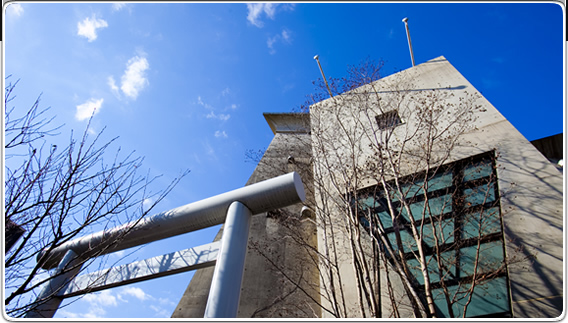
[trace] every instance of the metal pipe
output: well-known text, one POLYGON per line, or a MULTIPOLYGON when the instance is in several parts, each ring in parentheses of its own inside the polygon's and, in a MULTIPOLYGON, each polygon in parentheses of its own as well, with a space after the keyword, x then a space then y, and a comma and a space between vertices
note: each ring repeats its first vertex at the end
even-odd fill
MULTIPOLYGON (((55 268, 68 249, 72 250, 77 254, 86 259, 90 257, 117 251, 216 225, 225 222, 226 214, 229 205, 235 201, 239 201, 251 210, 252 214, 258 214, 297 203, 305 200, 305 194, 301 178, 295 171, 284 175, 247 186, 183 206, 149 217, 122 225, 106 231, 101 231, 65 243, 49 252, 49 258, 41 267, 47 269, 55 268)), ((44 250, 38 254, 38 261, 48 251, 44 250)))
POLYGON ((78 274, 82 266, 83 259, 79 257, 72 250, 68 250, 59 264, 56 272, 43 288, 36 299, 39 302, 46 300, 31 310, 26 314, 26 318, 52 318, 62 302, 63 298, 56 296, 61 288, 78 274))
POLYGON ((333 97, 332 93, 328 84, 327 80, 325 76, 319 60, 319 55, 315 55, 314 58, 317 62, 321 73, 325 83, 327 89, 329 93, 330 97, 333 97))
POLYGON ((240 296, 241 286, 243 277, 249 230, 252 213, 246 206, 239 202, 233 202, 228 209, 225 223, 223 228, 222 241, 213 276, 205 312, 204 318, 235 318, 237 314, 240 296))
POLYGON ((408 22, 408 18, 406 17, 401 20, 405 23, 406 32, 409 46, 409 48, 412 62, 412 66, 415 66, 415 62, 414 58, 412 45, 409 31, 408 22))

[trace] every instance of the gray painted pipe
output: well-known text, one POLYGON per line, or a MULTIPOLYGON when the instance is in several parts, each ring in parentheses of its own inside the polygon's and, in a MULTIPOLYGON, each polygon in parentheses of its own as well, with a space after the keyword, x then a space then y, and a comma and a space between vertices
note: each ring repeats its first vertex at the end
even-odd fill
POLYGON ((39 295, 36 298, 39 303, 39 305, 31 310, 26 314, 26 318, 52 318, 63 300, 63 298, 53 296, 58 293, 61 287, 74 278, 79 272, 81 268, 83 259, 79 258, 72 250, 68 250, 58 267, 56 272, 43 288, 39 295), (63 270, 69 270, 66 272, 63 270))
POLYGON ((205 312, 204 318, 235 318, 237 315, 245 263, 250 223, 252 215, 250 210, 240 202, 234 202, 229 207, 224 225, 220 249, 215 267, 205 312))
MULTIPOLYGON (((189 204, 140 220, 138 224, 131 222, 106 231, 97 232, 65 243, 51 251, 48 260, 41 266, 45 269, 55 268, 66 252, 72 250, 83 258, 88 258, 96 255, 109 253, 129 248, 181 234, 224 223, 229 205, 235 201, 239 201, 247 207, 253 215, 305 201, 305 193, 301 179, 297 172, 293 172, 270 179, 189 204), (117 238, 129 230, 116 244, 117 238)), ((45 249, 38 256, 38 260, 46 253, 45 249)))

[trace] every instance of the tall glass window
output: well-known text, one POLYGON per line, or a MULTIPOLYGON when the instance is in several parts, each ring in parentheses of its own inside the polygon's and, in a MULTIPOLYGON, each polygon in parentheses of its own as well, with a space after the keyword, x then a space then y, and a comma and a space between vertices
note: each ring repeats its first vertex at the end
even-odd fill
POLYGON ((495 167, 494 152, 489 152, 447 165, 429 173, 416 174, 398 180, 398 187, 393 180, 384 187, 380 185, 363 189, 357 192, 354 205, 357 209, 362 226, 378 235, 384 234, 393 254, 381 243, 382 248, 391 262, 396 260, 404 263, 411 282, 424 299, 424 277, 417 256, 418 244, 412 233, 412 218, 422 235, 422 248, 425 252, 427 269, 438 317, 463 317, 465 312, 465 317, 511 317, 511 309, 503 240, 502 223, 495 167))

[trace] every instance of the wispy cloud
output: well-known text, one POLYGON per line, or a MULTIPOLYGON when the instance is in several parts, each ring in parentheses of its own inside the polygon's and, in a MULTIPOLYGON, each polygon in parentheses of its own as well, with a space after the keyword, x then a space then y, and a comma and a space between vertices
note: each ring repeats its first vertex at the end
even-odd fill
POLYGON ((156 312, 156 316, 159 317, 169 317, 171 314, 171 312, 166 310, 167 309, 162 308, 158 306, 152 305, 150 305, 149 308, 156 312))
POLYGON ((112 6, 113 11, 119 11, 125 8, 126 7, 126 3, 122 2, 117 2, 119 3, 113 3, 112 6))
POLYGON ((222 121, 226 121, 230 118, 230 114, 217 114, 213 111, 209 111, 211 112, 206 115, 206 118, 211 119, 218 119, 222 121))
POLYGON ((228 136, 226 132, 224 131, 216 131, 214 135, 216 136, 214 137, 221 138, 228 138, 228 136))
POLYGON ((111 89, 113 93, 114 94, 118 96, 120 95, 119 91, 119 87, 116 84, 115 80, 113 76, 109 76, 107 80, 107 83, 111 89))
POLYGON ((213 148, 207 139, 206 138, 203 142, 202 140, 202 145, 206 155, 212 160, 217 161, 218 159, 215 149, 213 148))
POLYGON ((96 39, 97 39, 97 29, 104 28, 108 27, 108 23, 102 19, 98 19, 93 15, 91 18, 87 17, 82 21, 78 22, 77 26, 78 30, 77 34, 80 36, 83 36, 87 38, 90 43, 96 39))
POLYGON ((201 96, 198 96, 197 101, 198 99, 197 103, 202 106, 208 109, 212 110, 213 108, 212 106, 206 103, 202 100, 201 96))
MULTIPOLYGON (((124 94, 132 99, 136 99, 140 91, 144 89, 149 83, 146 77, 146 72, 150 67, 147 59, 144 57, 135 56, 128 61, 126 69, 124 73, 121 78, 121 89, 124 94)), ((108 83, 109 84, 113 90, 112 84, 108 83)))
POLYGON ((255 26, 261 28, 264 24, 262 20, 263 15, 270 19, 274 20, 277 10, 282 10, 289 11, 294 10, 295 4, 264 3, 248 3, 247 6, 248 11, 247 18, 248 21, 255 26))
POLYGON ((108 290, 104 290, 99 293, 91 293, 85 294, 84 299, 90 303, 92 304, 96 304, 104 306, 118 306, 117 297, 112 294, 112 290, 108 290))
MULTIPOLYGON (((81 313, 76 313, 70 312, 62 308, 58 311, 62 316, 70 318, 105 318, 108 308, 120 306, 121 303, 127 303, 133 298, 143 302, 146 301, 151 301, 162 305, 166 304, 171 305, 171 300, 162 298, 157 299, 140 288, 136 287, 127 287, 117 292, 113 289, 109 289, 98 292, 90 293, 87 294, 79 301, 88 304, 88 311, 81 313)), ((156 306, 152 308, 158 315, 167 317, 167 313, 164 312, 162 308, 156 306)))
POLYGON ((154 200, 151 198, 145 198, 142 203, 143 205, 143 209, 146 210, 154 203, 154 200))
POLYGON ((117 296, 113 295, 113 290, 103 290, 103 291, 94 293, 90 293, 86 294, 81 300, 81 302, 86 302, 88 305, 88 311, 81 313, 74 313, 62 308, 58 311, 60 315, 69 318, 104 318, 107 312, 106 313, 105 307, 116 307, 118 304, 117 296))
POLYGON ((274 44, 277 40, 277 37, 280 35, 277 35, 273 37, 269 37, 267 40, 267 46, 269 49, 269 53, 271 54, 275 54, 276 52, 276 50, 274 48, 274 44))
POLYGON ((117 258, 121 258, 126 255, 126 251, 124 250, 119 250, 121 251, 116 251, 112 253, 110 253, 110 256, 113 257, 117 258))
POLYGON ((291 43, 292 39, 291 36, 291 32, 289 30, 285 29, 284 29, 281 34, 283 41, 287 43, 291 43))
POLYGON ((146 300, 153 299, 153 297, 146 293, 140 288, 136 287, 128 287, 120 293, 121 296, 125 295, 129 295, 134 297, 142 301, 146 300))
POLYGON ((279 42, 280 41, 284 43, 291 44, 292 42, 292 34, 290 30, 285 29, 279 34, 277 34, 272 37, 268 37, 267 42, 267 46, 269 49, 269 53, 271 54, 275 54, 276 52, 275 48, 274 47, 275 43, 279 42))
POLYGON ((80 105, 76 106, 76 112, 75 117, 78 121, 82 121, 91 117, 99 113, 103 102, 102 98, 97 100, 92 98, 86 102, 80 105))
MULTIPOLYGON (((207 103, 202 100, 201 96, 198 96, 197 100, 197 104, 198 104, 206 108, 209 112, 210 113, 206 114, 206 118, 211 119, 217 119, 222 121, 226 121, 231 117, 230 114, 216 113, 215 114, 214 107, 207 103)), ((236 104, 235 107, 236 109, 236 104)))
POLYGON ((6 14, 10 16, 14 16, 19 17, 24 13, 24 9, 22 5, 18 3, 13 3, 15 4, 9 4, 6 10, 6 14))

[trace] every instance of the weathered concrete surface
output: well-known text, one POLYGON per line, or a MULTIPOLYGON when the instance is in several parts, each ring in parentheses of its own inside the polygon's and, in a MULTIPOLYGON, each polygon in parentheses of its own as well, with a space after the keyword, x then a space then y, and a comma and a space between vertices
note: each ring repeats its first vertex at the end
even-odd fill
MULTIPOLYGON (((447 163, 495 149, 498 155, 498 181, 504 225, 506 256, 514 263, 508 266, 512 303, 513 317, 554 318, 563 313, 563 189, 561 172, 551 163, 526 139, 442 56, 427 62, 377 81, 372 90, 367 85, 350 93, 320 102, 311 111, 313 134, 322 130, 324 134, 337 130, 338 119, 347 129, 362 129, 359 133, 353 132, 353 138, 362 138, 357 143, 358 147, 367 147, 369 139, 361 135, 366 127, 371 127, 375 116, 397 108, 405 123, 394 130, 394 136, 404 136, 404 132, 413 133, 416 122, 413 110, 420 107, 418 102, 433 102, 437 95, 443 105, 451 104, 457 109, 463 102, 481 108, 471 122, 475 128, 459 135, 462 144, 453 148, 447 163), (357 101, 356 91, 376 91, 382 103, 357 101), (367 110, 361 108, 364 103, 377 110, 374 115, 367 110), (339 109, 330 113, 325 110, 335 106, 339 109), (339 104, 325 104, 331 100, 339 100, 339 104), (523 256, 533 259, 518 262, 523 256), (477 93, 477 98, 470 96, 477 93)), ((349 288, 355 282, 348 249, 340 253, 340 271, 345 279, 343 283, 348 308, 355 309, 359 307, 356 295, 349 288)), ((421 171, 419 159, 401 163, 401 175, 416 173, 421 171)), ((421 150, 422 140, 407 141, 405 149, 421 150)), ((350 156, 348 151, 338 151, 336 156, 350 156)), ((362 162, 366 160, 363 152, 355 162, 362 162)), ((383 307, 383 315, 389 316, 389 308, 383 307)), ((320 237, 318 245, 322 249, 324 239, 320 237)), ((328 147, 335 145, 330 135, 328 147)), ((369 181, 361 187, 376 184, 369 181)), ((317 161, 318 151, 314 150, 314 157, 317 161)), ((335 136, 338 142, 346 139, 335 136)), ((329 173, 335 172, 331 167, 329 173)), ((338 159, 337 164, 344 162, 338 159)))
MULTIPOLYGON (((271 212, 253 216, 251 223, 246 261, 241 293, 239 309, 237 317, 319 317, 321 312, 312 299, 319 300, 319 290, 317 285, 318 277, 317 266, 311 261, 306 250, 311 247, 315 247, 315 225, 307 219, 301 217, 302 204, 298 204, 271 212), (307 242, 304 246, 298 244, 297 239, 307 242)), ((305 115, 289 114, 264 115, 275 133, 274 138, 247 183, 248 185, 293 171, 300 174, 306 190, 306 204, 313 203, 313 194, 306 183, 311 183, 309 117, 305 115)), ((213 272, 211 268, 197 270, 172 316, 174 318, 198 318, 203 317, 213 272)))
MULTIPOLYGON (((197 269, 191 281, 179 302, 175 310, 172 314, 172 318, 202 318, 204 315, 209 293, 209 289, 214 271, 214 267, 206 267, 208 268, 197 269)), ((223 229, 222 226, 213 241, 219 241, 222 236, 223 229)))
MULTIPOLYGON (((492 150, 497 151, 497 171, 507 257, 531 257, 530 261, 516 262, 508 266, 513 316, 521 318, 555 318, 563 314, 563 255, 564 228, 563 217, 563 184, 561 172, 527 140, 483 97, 479 96, 471 103, 482 108, 473 122, 476 128, 461 135, 463 145, 455 147, 447 163, 492 150)), ((297 241, 302 241, 306 247, 323 248, 325 241, 310 219, 300 217, 301 204, 253 217, 250 234, 246 265, 238 317, 325 317, 330 315, 315 304, 330 306, 318 295, 327 293, 321 286, 329 286, 329 282, 320 280, 317 265, 297 241)), ((314 162, 315 144, 308 131, 333 131, 333 122, 323 118, 314 119, 317 106, 312 108, 310 119, 292 114, 269 114, 265 116, 275 136, 247 184, 253 183, 295 170, 301 175, 307 195, 307 204, 312 206, 317 199, 313 190, 312 167, 317 167, 314 162)), ((382 107, 389 108, 389 100, 409 112, 408 118, 403 115, 404 124, 395 131, 413 131, 412 110, 417 106, 410 101, 422 94, 440 95, 444 102, 459 105, 461 98, 469 98, 478 92, 443 56, 377 81, 382 107)), ((194 276, 172 317, 203 317, 213 269, 199 269, 194 276)), ((348 314, 353 317, 359 307, 350 253, 345 241, 337 234, 335 244, 338 250, 339 268, 343 278, 342 282, 348 314)), ((357 116, 354 107, 344 106, 342 120, 352 116, 354 129, 365 125, 356 118, 368 117, 372 124, 374 116, 357 116)), ((421 171, 418 160, 407 164, 402 173, 409 174, 421 171)), ((382 317, 389 317, 392 311, 383 301, 382 317)), ((401 292, 397 295, 404 301, 404 289, 396 284, 392 287, 401 292)), ((363 148, 367 143, 364 138, 356 144, 363 148)), ((330 137, 330 144, 345 139, 330 137)), ((358 187, 364 187, 375 184, 369 180, 358 187)), ((413 313, 401 310, 402 316, 409 317, 413 313)), ((385 285, 379 293, 386 300, 385 285)), ((338 216, 336 226, 340 225, 342 220, 338 216)), ((420 148, 420 142, 416 142, 414 148, 420 148)), ((332 100, 342 100, 340 95, 332 100)))

